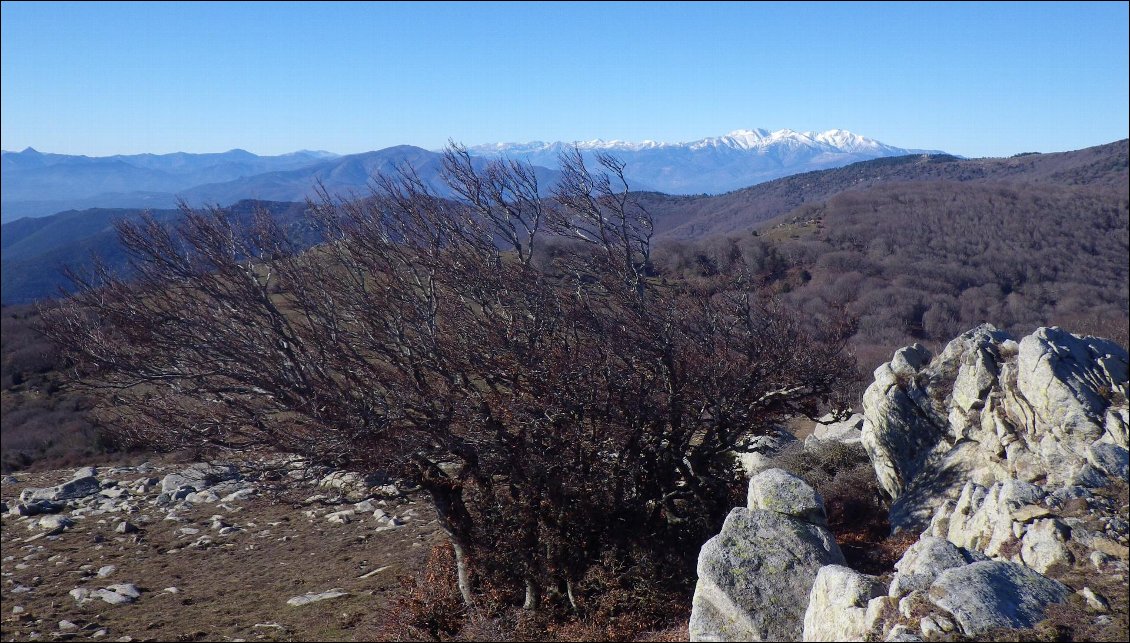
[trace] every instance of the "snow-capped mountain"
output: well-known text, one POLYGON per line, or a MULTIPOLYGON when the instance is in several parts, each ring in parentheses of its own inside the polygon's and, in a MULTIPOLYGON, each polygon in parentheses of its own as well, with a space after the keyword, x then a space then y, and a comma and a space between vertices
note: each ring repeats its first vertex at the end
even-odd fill
POLYGON ((788 129, 772 131, 761 129, 742 129, 721 136, 680 143, 665 143, 648 140, 640 142, 593 140, 569 143, 561 142, 498 143, 469 147, 470 153, 482 156, 505 156, 526 160, 533 164, 553 168, 560 152, 574 145, 589 155, 599 151, 610 152, 626 162, 625 172, 633 188, 654 190, 674 194, 721 193, 793 174, 842 166, 859 161, 882 157, 941 152, 899 148, 840 129, 817 132, 799 132, 788 129))

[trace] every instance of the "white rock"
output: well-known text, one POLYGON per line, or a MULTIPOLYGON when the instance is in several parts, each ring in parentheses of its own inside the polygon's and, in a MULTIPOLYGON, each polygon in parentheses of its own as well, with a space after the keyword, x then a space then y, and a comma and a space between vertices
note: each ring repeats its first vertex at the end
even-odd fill
POLYGON ((800 519, 814 524, 826 526, 827 522, 823 500, 818 493, 802 479, 781 469, 769 469, 758 474, 750 479, 747 500, 749 509, 771 511, 800 519))
POLYGON ((926 591, 941 573, 948 569, 964 566, 970 562, 966 555, 955 545, 943 539, 929 536, 923 536, 909 548, 895 565, 897 572, 892 580, 889 592, 891 596, 902 597, 915 590, 926 591))
POLYGON ((689 630, 691 641, 744 640, 756 641, 779 640, 797 640, 802 635, 804 616, 812 586, 818 572, 824 565, 844 563, 844 559, 830 532, 826 528, 778 512, 737 508, 728 515, 720 534, 709 540, 701 549, 698 561, 698 580, 693 599, 689 630))
POLYGON ((1100 613, 1106 613, 1110 611, 1110 605, 1106 598, 1096 593, 1088 587, 1084 587, 1080 592, 1086 601, 1089 607, 1093 610, 1100 613))
POLYGON ((1074 562, 1074 558, 1065 543, 1068 537, 1069 529, 1065 524, 1054 518, 1036 520, 1027 530, 1022 539, 1021 557, 1024 563, 1041 573, 1045 573, 1054 566, 1060 564, 1070 564, 1074 562))
POLYGON ((858 573, 847 567, 836 565, 826 565, 819 570, 810 593, 807 610, 804 615, 802 641, 863 641, 875 624, 868 621, 868 608, 870 600, 883 594, 885 589, 878 578, 858 573))
POLYGON ((332 523, 341 524, 346 524, 351 522, 356 515, 355 511, 351 509, 343 510, 330 513, 325 516, 326 520, 332 523))
POLYGON ((1071 591, 1067 587, 1022 565, 998 561, 986 561, 950 569, 943 572, 929 590, 928 596, 933 603, 951 613, 965 636, 976 637, 994 628, 1022 628, 1031 627, 1044 618, 1044 609, 1048 604, 1065 601, 1071 591))
POLYGON ((350 595, 341 588, 335 588, 321 592, 311 592, 298 596, 293 597, 287 600, 287 604, 291 606, 301 606, 316 602, 350 595))

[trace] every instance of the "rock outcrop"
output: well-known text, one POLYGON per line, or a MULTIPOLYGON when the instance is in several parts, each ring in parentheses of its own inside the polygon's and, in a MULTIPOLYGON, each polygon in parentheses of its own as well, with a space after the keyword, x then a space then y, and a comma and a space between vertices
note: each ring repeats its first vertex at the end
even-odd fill
POLYGON ((824 508, 819 495, 800 479, 779 469, 770 469, 759 474, 750 481, 749 506, 735 508, 727 518, 720 534, 707 542, 699 553, 698 578, 690 622, 691 641, 775 641, 800 639, 805 608, 813 581, 822 566, 844 562, 842 553, 824 524, 824 508))
POLYGON ((1125 350, 1105 339, 1076 336, 1057 328, 1042 328, 1018 341, 987 324, 960 335, 936 357, 919 345, 903 348, 875 371, 875 380, 863 397, 864 416, 837 424, 822 422, 804 447, 831 441, 863 444, 880 486, 891 500, 890 521, 894 530, 922 534, 896 564, 889 583, 844 566, 841 558, 813 567, 816 561, 840 556, 834 542, 826 543, 823 499, 804 482, 772 466, 772 458, 759 456, 749 490, 749 509, 734 509, 721 534, 702 548, 691 628, 692 640, 861 640, 916 641, 961 636, 977 639, 1004 628, 1031 628, 1044 619, 1049 605, 1066 601, 1076 593, 1095 615, 1109 611, 1111 603, 1088 587, 1073 586, 1081 569, 1116 579, 1113 586, 1125 585, 1130 565, 1130 536, 1125 495, 1130 459, 1127 443, 1128 358, 1125 350), (778 573, 778 543, 805 552, 785 573, 778 573))
POLYGON ((829 565, 820 570, 813 586, 804 620, 803 641, 914 640, 956 630, 962 635, 976 639, 997 628, 1031 628, 1043 618, 1048 605, 1065 601, 1072 592, 1068 587, 1021 564, 988 560, 981 553, 961 548, 942 539, 926 536, 910 548, 896 564, 896 573, 888 587, 878 579, 841 566, 829 565))
POLYGON ((895 529, 920 530, 928 526, 938 510, 946 501, 957 502, 969 482, 988 491, 996 485, 1037 483, 1044 489, 1106 486, 1113 476, 1126 479, 1128 364, 1126 351, 1108 340, 1073 335, 1057 328, 1042 328, 1017 343, 1005 333, 985 324, 959 336, 931 361, 929 352, 917 345, 898 350, 891 361, 876 369, 874 383, 865 391, 862 439, 883 490, 894 499, 890 516, 895 529))

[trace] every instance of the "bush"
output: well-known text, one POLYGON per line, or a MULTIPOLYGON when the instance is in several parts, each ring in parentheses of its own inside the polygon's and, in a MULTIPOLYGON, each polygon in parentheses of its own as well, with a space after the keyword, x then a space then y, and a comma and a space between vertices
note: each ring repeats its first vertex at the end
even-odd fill
MULTIPOLYGON (((117 387, 102 407, 130 438, 166 449, 201 446, 233 451, 277 450, 302 454, 317 464, 391 473, 428 492, 451 543, 458 588, 467 607, 489 599, 552 613, 586 614, 585 602, 610 623, 620 620, 618 601, 597 601, 592 593, 618 595, 602 570, 633 570, 641 580, 632 592, 689 593, 698 546, 719 528, 739 481, 727 454, 742 440, 798 413, 813 414, 852 370, 842 350, 849 324, 804 322, 782 305, 741 290, 751 273, 739 252, 726 252, 702 281, 665 283, 653 271, 650 241, 653 223, 623 185, 622 163, 601 156, 602 173, 589 173, 579 152, 565 158, 552 206, 542 199, 532 169, 500 161, 479 172, 464 149, 445 154, 445 171, 458 201, 437 198, 409 169, 377 180, 381 189, 368 200, 311 204, 311 223, 327 241, 303 253, 265 212, 250 229, 221 210, 185 211, 183 224, 174 231, 151 217, 118 226, 121 242, 133 259, 137 281, 125 282, 104 271, 93 281, 81 281, 75 298, 44 312, 44 328, 93 384, 117 387), (535 252, 544 229, 580 241, 535 252)), ((428 619, 410 626, 442 634, 449 625, 428 619)))

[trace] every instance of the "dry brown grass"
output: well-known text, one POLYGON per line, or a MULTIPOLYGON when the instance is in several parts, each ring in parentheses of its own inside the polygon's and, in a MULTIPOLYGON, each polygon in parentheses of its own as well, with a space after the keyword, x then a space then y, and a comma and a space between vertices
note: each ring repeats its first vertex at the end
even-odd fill
MULTIPOLYGON (((230 513, 206 504, 181 513, 186 522, 163 521, 165 513, 144 505, 151 522, 142 522, 137 514, 128 518, 143 528, 137 539, 112 532, 118 515, 95 516, 77 520, 74 527, 55 539, 44 538, 25 544, 23 539, 33 534, 11 518, 3 518, 3 583, 0 589, 4 608, 3 640, 28 640, 34 632, 45 638, 56 632, 58 622, 65 619, 77 624, 83 637, 102 627, 108 631, 107 641, 130 635, 135 640, 185 641, 200 640, 367 640, 361 629, 364 616, 387 604, 401 589, 396 577, 419 569, 429 548, 442 540, 427 504, 412 498, 418 517, 399 529, 376 533, 372 521, 337 526, 320 517, 310 522, 298 508, 265 497, 240 503, 242 510, 230 513), (135 604, 111 606, 96 600, 79 606, 67 593, 76 586, 94 589, 121 582, 135 583, 144 592, 135 604), (311 591, 323 591, 337 586, 349 591, 349 596, 298 607, 287 606, 286 599, 311 591), (242 529, 231 537, 219 537, 208 526, 213 513, 242 529), (119 569, 101 580, 79 571, 84 564, 96 569, 113 564, 119 569), (215 539, 216 544, 203 550, 184 546, 204 534, 215 539), (197 535, 177 536, 176 530, 186 526, 201 530, 197 535), (360 576, 383 566, 388 568, 364 580, 360 576), (28 593, 12 593, 20 585, 34 588, 28 593), (25 608, 24 614, 12 615, 14 605, 25 608), (274 622, 282 628, 254 626, 274 622), (175 594, 162 591, 169 586, 179 589, 175 594)), ((44 486, 68 479, 70 471, 20 476, 21 485, 4 485, 3 498, 10 501, 23 485, 44 486)))

